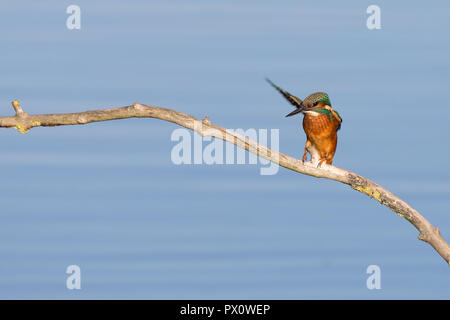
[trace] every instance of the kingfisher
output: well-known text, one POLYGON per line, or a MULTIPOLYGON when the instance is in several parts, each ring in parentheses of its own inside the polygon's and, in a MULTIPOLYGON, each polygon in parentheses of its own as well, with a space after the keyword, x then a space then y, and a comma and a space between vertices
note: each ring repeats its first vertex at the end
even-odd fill
POLYGON ((304 163, 307 159, 307 153, 311 154, 311 161, 318 159, 318 166, 322 166, 324 162, 329 165, 332 165, 337 145, 337 132, 341 127, 342 119, 337 111, 333 109, 328 95, 323 92, 316 92, 311 94, 302 100, 282 89, 268 79, 265 80, 270 84, 288 100, 296 109, 285 116, 289 117, 300 113, 304 113, 303 124, 303 128, 306 134, 306 142, 302 159, 304 163))

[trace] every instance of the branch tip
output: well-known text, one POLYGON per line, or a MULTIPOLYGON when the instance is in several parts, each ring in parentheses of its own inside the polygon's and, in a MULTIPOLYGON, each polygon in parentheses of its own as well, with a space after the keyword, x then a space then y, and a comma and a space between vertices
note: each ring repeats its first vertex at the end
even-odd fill
POLYGON ((18 100, 14 100, 13 102, 12 100, 12 105, 15 111, 17 117, 18 116, 26 115, 26 114, 22 109, 18 100))

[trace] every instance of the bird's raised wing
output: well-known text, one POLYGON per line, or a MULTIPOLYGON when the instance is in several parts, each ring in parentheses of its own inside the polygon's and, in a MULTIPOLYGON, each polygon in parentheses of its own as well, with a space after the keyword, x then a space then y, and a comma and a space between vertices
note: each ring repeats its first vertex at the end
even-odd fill
POLYGON ((270 80, 267 78, 266 77, 266 81, 270 84, 279 92, 293 105, 297 108, 301 108, 302 106, 302 100, 295 96, 282 89, 276 85, 270 80))

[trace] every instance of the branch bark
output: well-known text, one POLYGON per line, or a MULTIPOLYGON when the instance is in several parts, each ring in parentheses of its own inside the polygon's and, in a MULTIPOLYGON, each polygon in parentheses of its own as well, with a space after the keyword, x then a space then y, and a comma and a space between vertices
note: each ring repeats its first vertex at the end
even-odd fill
POLYGON ((131 118, 154 118, 174 123, 194 131, 203 136, 209 136, 224 140, 288 169, 303 174, 337 181, 348 185, 355 190, 365 194, 386 206, 394 212, 411 223, 419 232, 419 239, 430 244, 443 259, 450 265, 450 246, 441 235, 439 229, 434 226, 417 211, 402 200, 389 191, 370 180, 353 172, 333 166, 324 165, 318 169, 315 164, 301 161, 270 149, 246 137, 212 124, 207 117, 201 120, 187 114, 169 109, 145 105, 136 102, 132 105, 123 107, 75 113, 31 115, 23 111, 16 99, 12 103, 16 116, 0 117, 0 127, 17 129, 21 133, 26 133, 33 127, 47 127, 65 125, 77 125, 95 122, 131 118))

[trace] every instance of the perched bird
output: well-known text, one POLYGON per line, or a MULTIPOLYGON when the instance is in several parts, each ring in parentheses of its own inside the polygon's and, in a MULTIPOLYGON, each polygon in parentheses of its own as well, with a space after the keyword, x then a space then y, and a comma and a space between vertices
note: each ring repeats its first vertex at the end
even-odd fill
POLYGON ((331 103, 327 94, 323 92, 317 92, 308 96, 303 100, 287 92, 276 85, 268 79, 266 79, 269 83, 287 99, 287 100, 297 108, 285 117, 289 117, 299 113, 304 113, 303 126, 307 138, 304 150, 304 154, 302 160, 306 161, 308 151, 312 159, 317 158, 320 167, 324 162, 331 165, 335 154, 337 143, 337 131, 341 128, 342 119, 338 113, 331 107, 331 103))

